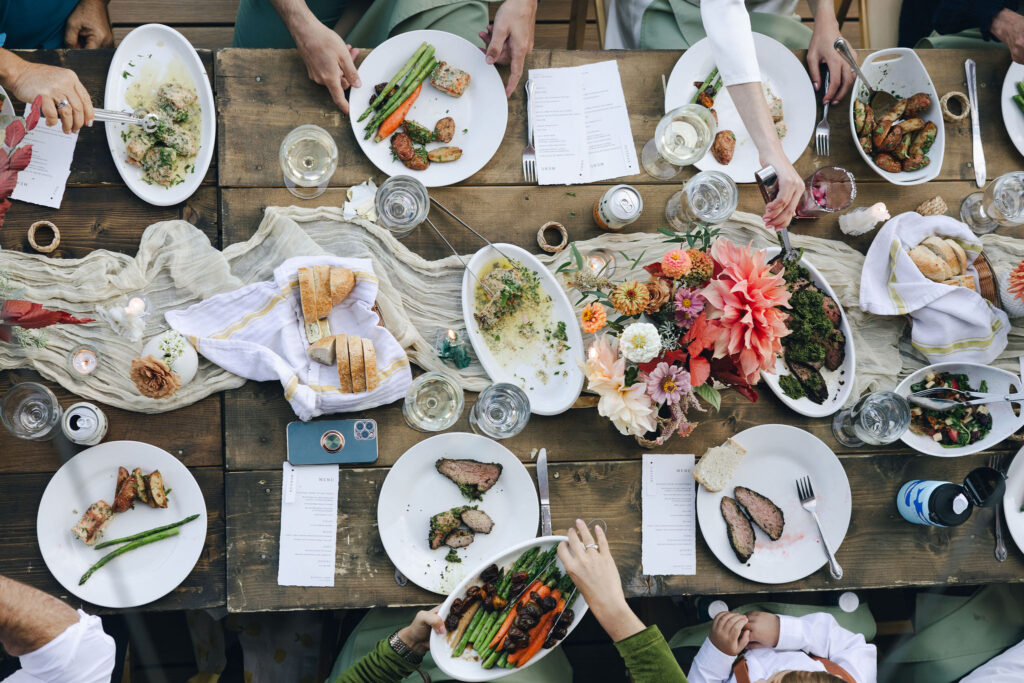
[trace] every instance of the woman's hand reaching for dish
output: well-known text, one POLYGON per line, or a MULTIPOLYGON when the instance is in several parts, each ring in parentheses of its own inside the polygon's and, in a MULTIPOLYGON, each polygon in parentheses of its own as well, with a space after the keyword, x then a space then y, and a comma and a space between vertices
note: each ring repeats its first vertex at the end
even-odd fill
POLYGON ((64 133, 77 132, 85 125, 91 125, 94 118, 94 110, 88 93, 75 73, 70 70, 26 61, 9 51, 0 49, 0 83, 17 99, 24 102, 32 102, 36 96, 42 96, 41 113, 49 127, 61 122, 64 133))
POLYGON ((537 0, 505 0, 500 5, 495 15, 494 23, 478 34, 485 44, 486 61, 490 64, 498 63, 510 65, 510 72, 506 88, 506 96, 510 97, 522 76, 525 57, 533 49, 537 0))

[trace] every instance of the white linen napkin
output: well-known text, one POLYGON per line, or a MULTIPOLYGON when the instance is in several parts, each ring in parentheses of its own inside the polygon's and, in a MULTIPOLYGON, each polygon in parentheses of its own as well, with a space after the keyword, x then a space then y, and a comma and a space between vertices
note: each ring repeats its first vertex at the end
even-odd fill
POLYGON ((280 380, 286 398, 301 421, 307 421, 319 415, 361 410, 390 403, 405 396, 412 380, 408 357, 391 333, 378 324, 378 316, 372 309, 378 290, 378 282, 370 259, 354 259, 324 255, 295 257, 285 261, 275 269, 273 281, 256 283, 208 299, 183 310, 169 311, 165 317, 170 326, 190 340, 200 354, 232 373, 257 381, 280 380), (375 348, 380 384, 374 391, 355 394, 342 394, 336 366, 326 366, 309 359, 298 288, 298 268, 316 264, 347 267, 354 272, 356 284, 349 296, 332 310, 328 318, 332 332, 356 335, 371 340, 375 348))
POLYGON ((1008 316, 976 292, 964 287, 944 285, 927 279, 909 257, 908 251, 930 235, 955 239, 967 253, 969 268, 981 251, 981 243, 965 224, 947 216, 922 216, 912 211, 895 216, 883 226, 874 239, 866 257, 861 277, 860 304, 862 310, 879 315, 910 315, 912 321, 911 344, 932 363, 951 361, 990 363, 1005 349, 1010 328, 1008 316))

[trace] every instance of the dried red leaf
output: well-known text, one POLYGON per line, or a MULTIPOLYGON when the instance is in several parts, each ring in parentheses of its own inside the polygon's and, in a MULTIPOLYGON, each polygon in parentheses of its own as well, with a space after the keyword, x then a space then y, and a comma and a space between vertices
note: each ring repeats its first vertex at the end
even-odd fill
POLYGON ((660 277, 666 277, 662 269, 660 261, 655 262, 642 267, 643 269, 653 276, 660 277))
POLYGON ((714 378, 738 392, 752 402, 756 402, 758 397, 756 392, 751 385, 747 382, 742 373, 738 369, 732 356, 711 360, 711 373, 714 378))
POLYGON ((5 149, 0 148, 0 171, 8 170, 9 166, 9 155, 5 149))
POLYGON ((0 341, 9 342, 13 339, 13 327, 6 325, 0 325, 0 341))
POLYGON ((78 319, 66 312, 46 309, 42 305, 22 300, 5 300, 0 308, 0 322, 19 326, 28 329, 36 329, 55 324, 82 324, 94 321, 92 319, 78 319))
POLYGON ((15 150, 10 156, 9 167, 11 171, 19 172, 25 169, 31 161, 32 155, 32 145, 25 145, 15 150))
POLYGON ((648 373, 652 372, 661 362, 672 364, 677 362, 685 367, 687 358, 686 354, 683 350, 678 349, 666 351, 650 361, 645 363, 638 364, 638 369, 643 372, 648 373))
POLYGON ((19 119, 15 119, 5 128, 5 144, 8 148, 12 148, 18 144, 26 136, 26 130, 23 122, 19 119))
POLYGON ((11 195, 17 183, 18 173, 11 171, 0 171, 0 199, 6 199, 11 195))
POLYGON ((5 214, 12 204, 8 199, 4 199, 0 204, 0 227, 2 227, 5 214))
POLYGON ((36 126, 40 118, 41 108, 41 103, 42 99, 41 95, 37 95, 32 104, 31 110, 28 116, 26 117, 25 122, 26 129, 29 131, 33 130, 36 126))

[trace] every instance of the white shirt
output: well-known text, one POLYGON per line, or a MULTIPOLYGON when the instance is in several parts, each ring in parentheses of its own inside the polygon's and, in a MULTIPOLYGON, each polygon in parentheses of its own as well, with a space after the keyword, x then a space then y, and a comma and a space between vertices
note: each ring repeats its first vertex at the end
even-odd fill
POLYGON ((761 81, 760 70, 758 65, 749 15, 743 0, 707 0, 700 5, 702 22, 712 47, 712 54, 725 86, 761 81))
POLYGON ((1024 678, 1024 641, 1023 641, 982 665, 960 681, 962 683, 1020 683, 1024 678))
POLYGON ((100 618, 78 610, 80 619, 44 646, 20 657, 21 669, 4 679, 3 683, 110 683, 115 663, 115 644, 112 638, 104 632, 100 618))
MULTIPOLYGON (((811 658, 809 654, 831 660, 853 676, 857 683, 877 683, 877 658, 875 646, 866 643, 863 636, 843 629, 829 613, 816 613, 801 617, 780 616, 780 633, 777 648, 759 648, 746 651, 744 655, 752 683, 765 680, 778 672, 790 670, 826 672, 821 663, 811 658)), ((690 683, 737 683, 732 668, 736 658, 720 651, 707 639, 695 657, 687 677, 690 683)))

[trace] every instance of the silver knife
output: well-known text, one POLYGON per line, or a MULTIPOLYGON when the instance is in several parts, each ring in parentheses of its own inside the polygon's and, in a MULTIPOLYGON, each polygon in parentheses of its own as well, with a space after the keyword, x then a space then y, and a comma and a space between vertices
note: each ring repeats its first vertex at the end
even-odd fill
POLYGON ((546 448, 541 448, 538 454, 536 464, 536 470, 540 500, 540 510, 541 536, 548 536, 552 534, 552 529, 548 480, 548 472, 546 448))
POLYGON ((976 67, 974 59, 966 59, 965 66, 971 112, 971 122, 973 146, 973 162, 977 187, 984 188, 986 181, 986 167, 981 138, 980 127, 980 119, 978 105, 976 67))

